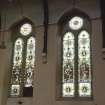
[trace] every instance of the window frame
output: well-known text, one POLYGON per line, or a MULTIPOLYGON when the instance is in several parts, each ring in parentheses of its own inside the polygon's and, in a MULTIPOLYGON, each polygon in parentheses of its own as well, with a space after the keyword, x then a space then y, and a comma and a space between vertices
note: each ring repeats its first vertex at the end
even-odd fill
MULTIPOLYGON (((93 66, 92 61, 92 44, 91 46, 92 39, 92 35, 91 31, 92 33, 91 21, 89 17, 88 18, 82 13, 79 14, 79 13, 77 10, 75 14, 74 12, 71 16, 70 13, 67 17, 67 14, 61 18, 61 19, 58 24, 58 35, 57 39, 58 37, 57 41, 58 39, 57 46, 58 44, 57 57, 58 55, 57 60, 57 64, 56 69, 57 67, 56 74, 56 100, 65 101, 91 101, 94 99, 93 96, 93 71, 92 67, 93 68, 92 64, 93 66), (90 57, 91 63, 90 61, 91 66, 91 97, 80 97, 79 94, 76 94, 78 93, 79 86, 78 86, 79 82, 78 84, 78 78, 76 78, 77 82, 76 80, 75 86, 76 84, 77 86, 74 87, 78 87, 78 88, 75 89, 76 92, 75 91, 76 95, 73 97, 63 97, 62 94, 62 75, 63 77, 62 69, 62 65, 63 61, 62 63, 63 51, 63 39, 64 35, 68 32, 70 32, 74 35, 75 43, 73 44, 75 44, 74 48, 75 46, 75 50, 78 49, 78 41, 78 37, 82 31, 86 31, 89 35, 90 41, 90 55, 91 53, 90 57), (75 30, 70 29, 70 26, 69 28, 68 24, 72 17, 76 17, 75 16, 81 17, 84 21, 85 20, 83 27, 81 29, 75 30), (87 22, 88 24, 88 25, 86 24, 87 22), (62 52, 59 52, 60 51, 62 52)), ((77 57, 75 58, 77 62, 78 60, 78 50, 74 53, 76 54, 75 56, 77 57)), ((78 69, 77 69, 77 73, 75 69, 74 69, 75 74, 76 76, 74 77, 78 76, 78 69)), ((78 67, 78 64, 79 63, 75 64, 76 68, 79 68, 78 67)))
MULTIPOLYGON (((35 47, 36 45, 36 40, 34 27, 33 23, 29 20, 27 19, 23 19, 23 20, 14 26, 12 28, 12 35, 11 39, 12 43, 11 56, 10 64, 11 62, 10 67, 10 74, 9 83, 8 94, 8 98, 20 98, 21 97, 26 98, 30 97, 29 98, 33 97, 34 93, 33 92, 35 90, 32 89, 32 96, 25 96, 23 95, 24 83, 24 79, 22 76, 22 83, 20 85, 20 94, 17 96, 11 96, 11 84, 12 86, 11 82, 12 76, 13 64, 14 60, 13 62, 14 56, 14 49, 15 43, 18 38, 21 38, 23 41, 23 50, 22 54, 23 58, 22 63, 22 70, 20 74, 21 75, 25 73, 26 60, 27 52, 27 46, 28 38, 29 40, 32 36, 34 38, 35 42, 35 47), (25 36, 20 33, 20 27, 24 24, 27 23, 31 24, 32 28, 32 32, 30 33, 28 34, 30 35, 25 36)), ((36 53, 36 46, 35 48, 35 55, 36 53)), ((35 70, 35 61, 34 63, 34 68, 35 70)), ((36 62, 36 54, 34 59, 35 59, 36 62)), ((34 71, 33 72, 33 77, 34 75, 34 71)))

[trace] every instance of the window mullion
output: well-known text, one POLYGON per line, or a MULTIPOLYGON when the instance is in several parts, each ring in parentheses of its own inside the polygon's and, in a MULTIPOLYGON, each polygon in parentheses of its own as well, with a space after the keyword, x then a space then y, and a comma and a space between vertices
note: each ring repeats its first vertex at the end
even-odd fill
POLYGON ((78 37, 75 32, 75 98, 78 98, 78 37))
POLYGON ((21 76, 21 93, 20 93, 22 97, 23 95, 24 84, 25 74, 25 65, 26 61, 25 63, 26 57, 26 48, 27 48, 26 44, 26 40, 24 40, 24 44, 23 55, 22 65, 21 76))

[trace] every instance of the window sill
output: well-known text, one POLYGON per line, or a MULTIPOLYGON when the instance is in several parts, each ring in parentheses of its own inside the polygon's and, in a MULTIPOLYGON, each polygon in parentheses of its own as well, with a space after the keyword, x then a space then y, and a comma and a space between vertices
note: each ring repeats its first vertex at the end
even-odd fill
POLYGON ((81 101, 85 101, 86 103, 86 101, 90 102, 94 101, 93 97, 58 97, 57 96, 56 101, 78 101, 76 102, 81 101))
POLYGON ((13 105, 11 104, 18 105, 32 105, 33 101, 33 97, 9 97, 7 101, 7 105, 13 105))

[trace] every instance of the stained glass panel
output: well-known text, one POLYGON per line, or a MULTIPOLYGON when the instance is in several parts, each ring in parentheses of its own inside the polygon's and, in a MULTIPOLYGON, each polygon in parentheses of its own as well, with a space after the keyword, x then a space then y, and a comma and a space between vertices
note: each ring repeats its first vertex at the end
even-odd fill
POLYGON ((13 55, 14 53, 13 60, 12 74, 11 83, 11 91, 10 95, 13 96, 19 96, 20 94, 20 90, 21 78, 19 77, 21 77, 20 73, 21 73, 22 66, 22 62, 23 56, 22 58, 23 48, 23 40, 20 38, 18 38, 15 43, 14 46, 14 51, 13 55))
POLYGON ((79 96, 84 97, 84 96, 86 97, 90 97, 91 95, 91 60, 90 56, 91 58, 90 49, 90 37, 87 31, 83 31, 79 34, 78 41, 78 74, 79 80, 78 78, 79 88, 79 96))
POLYGON ((27 48, 26 61, 25 74, 25 83, 24 81, 25 85, 24 83, 25 87, 29 87, 33 86, 33 73, 34 67, 35 63, 34 65, 35 61, 35 38, 34 37, 30 37, 27 42, 27 48))
POLYGON ((74 59, 75 55, 74 44, 74 35, 70 32, 68 32, 64 35, 63 40, 63 60, 62 64, 63 74, 63 79, 62 83, 63 81, 62 91, 63 97, 73 97, 74 95, 74 77, 75 79, 74 74, 74 59))

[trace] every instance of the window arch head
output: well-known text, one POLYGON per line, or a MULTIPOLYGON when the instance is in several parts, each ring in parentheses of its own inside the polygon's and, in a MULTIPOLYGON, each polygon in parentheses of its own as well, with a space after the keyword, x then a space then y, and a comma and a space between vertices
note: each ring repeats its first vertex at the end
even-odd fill
POLYGON ((24 37, 25 36, 29 37, 27 36, 34 35, 34 28, 35 30, 34 24, 31 20, 25 17, 23 18, 19 21, 14 23, 10 28, 10 29, 12 33, 11 39, 12 41, 16 39, 15 38, 19 37, 20 35, 20 37, 23 36, 24 37))
POLYGON ((83 18, 87 20, 88 20, 89 24, 90 22, 91 21, 89 16, 87 14, 80 10, 76 8, 71 9, 73 10, 68 11, 62 15, 58 21, 58 25, 62 25, 69 21, 72 17, 78 16, 83 18))
POLYGON ((33 74, 35 67, 35 45, 36 47, 35 38, 35 34, 33 30, 33 26, 32 22, 26 19, 24 20, 23 20, 17 24, 13 27, 13 31, 12 35, 13 45, 12 55, 13 55, 12 59, 11 72, 11 77, 9 87, 9 96, 12 97, 18 97, 22 96, 25 97, 29 97, 33 96, 33 74))
POLYGON ((91 25, 90 20, 88 16, 82 12, 76 9, 73 10, 62 17, 61 18, 59 22, 58 22, 61 27, 60 28, 60 32, 59 32, 61 40, 61 52, 60 57, 61 59, 60 64, 61 69, 59 74, 61 74, 60 85, 61 86, 60 89, 61 96, 64 98, 68 97, 73 98, 92 98, 92 78, 91 55, 91 25))

